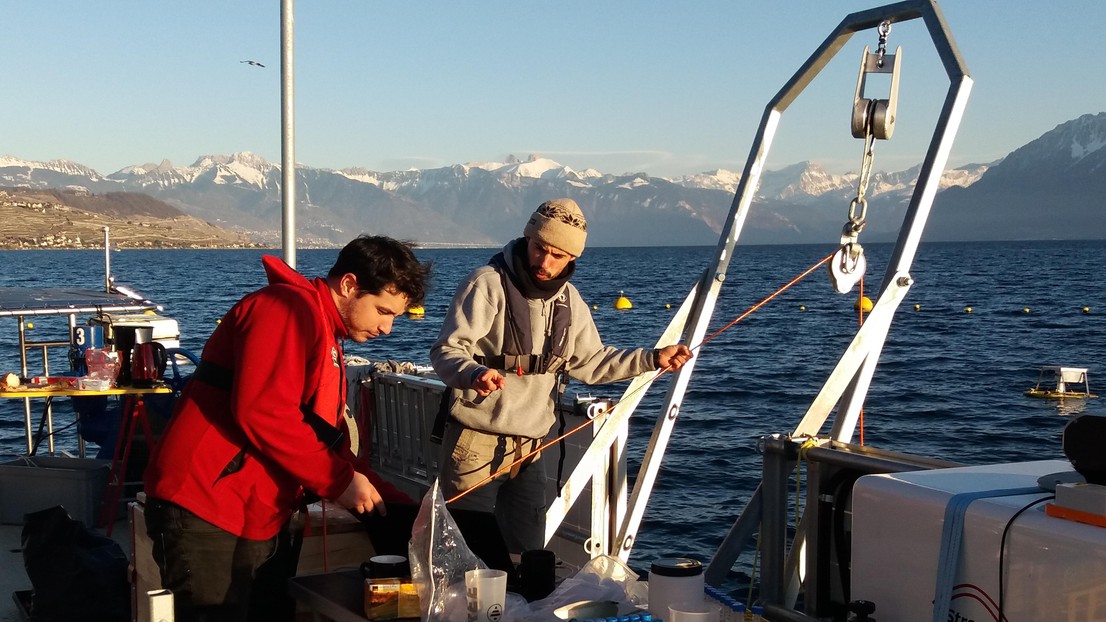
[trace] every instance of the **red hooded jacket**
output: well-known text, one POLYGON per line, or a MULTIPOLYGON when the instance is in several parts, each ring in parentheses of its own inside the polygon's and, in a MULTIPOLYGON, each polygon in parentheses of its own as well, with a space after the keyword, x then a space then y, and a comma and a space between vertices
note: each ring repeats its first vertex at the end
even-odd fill
MULTIPOLYGON (((208 522, 243 538, 262 540, 275 536, 298 504, 305 488, 327 499, 340 495, 352 480, 355 464, 347 443, 333 451, 325 445, 307 422, 301 408, 308 408, 331 426, 339 427, 346 400, 346 382, 340 342, 347 334, 324 279, 307 280, 276 257, 262 257, 269 285, 246 296, 226 314, 204 347, 201 362, 231 371, 230 392, 196 378, 187 384, 145 473, 146 494, 180 505, 208 522)), ((400 493, 386 485, 361 463, 356 468, 369 476, 386 500, 400 493)))

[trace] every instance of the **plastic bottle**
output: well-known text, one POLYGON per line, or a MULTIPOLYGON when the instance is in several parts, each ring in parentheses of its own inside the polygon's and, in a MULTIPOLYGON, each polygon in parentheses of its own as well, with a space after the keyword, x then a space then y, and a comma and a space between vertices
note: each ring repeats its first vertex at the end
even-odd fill
POLYGON ((690 558, 664 558, 653 561, 649 575, 649 610, 655 622, 668 617, 668 609, 671 604, 703 598, 705 587, 702 564, 697 560, 690 558))

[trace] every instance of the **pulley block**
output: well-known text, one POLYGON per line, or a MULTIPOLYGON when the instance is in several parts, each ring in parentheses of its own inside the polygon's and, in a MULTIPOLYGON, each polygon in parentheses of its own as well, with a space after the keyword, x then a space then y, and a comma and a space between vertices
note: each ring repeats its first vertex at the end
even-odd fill
POLYGON ((846 243, 833 255, 828 267, 834 290, 841 294, 848 293, 853 287, 864 275, 866 268, 866 261, 861 244, 856 243, 846 243))
POLYGON ((868 46, 865 46, 855 93, 851 123, 852 136, 856 138, 865 138, 870 134, 878 139, 890 139, 893 133, 897 108, 897 97, 901 51, 901 47, 897 47, 894 55, 884 54, 881 48, 880 53, 870 53, 868 46), (887 99, 865 98, 867 82, 869 74, 890 74, 890 87, 887 99))

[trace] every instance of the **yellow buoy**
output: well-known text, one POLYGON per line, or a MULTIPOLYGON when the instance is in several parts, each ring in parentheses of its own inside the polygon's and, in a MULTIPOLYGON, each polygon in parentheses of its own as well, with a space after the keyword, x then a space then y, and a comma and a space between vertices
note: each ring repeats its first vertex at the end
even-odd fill
POLYGON ((420 306, 407 307, 406 314, 411 317, 422 317, 425 315, 425 311, 424 307, 420 306))
POLYGON ((1090 308, 1085 306, 1084 308, 1083 306, 1082 312, 1085 314, 1089 314, 1090 312, 1090 308))
POLYGON ((873 302, 867 296, 863 296, 858 300, 854 303, 854 310, 861 310, 865 313, 871 312, 873 306, 873 302))
POLYGON ((671 304, 666 304, 665 307, 666 309, 670 309, 671 308, 671 304))
POLYGON ((593 305, 593 310, 597 310, 598 308, 598 306, 597 305, 593 305))
POLYGON ((921 310, 920 309, 920 304, 915 304, 914 306, 914 310, 917 311, 921 310))
POLYGON ((27 324, 26 322, 26 328, 31 329, 35 328, 34 327, 34 325, 32 322, 28 322, 27 324))
POLYGON ((799 309, 801 310, 799 311, 804 311, 806 310, 806 306, 804 305, 800 305, 799 309))
POLYGON ((972 313, 972 307, 966 307, 965 310, 966 313, 972 313))
POLYGON ((622 291, 620 291, 620 295, 613 304, 613 307, 618 310, 627 310, 632 308, 632 304, 630 300, 624 296, 622 291))
POLYGON ((1023 307, 1023 312, 1028 314, 1029 312, 1030 314, 1030 308, 1026 307, 1024 309, 1023 307))

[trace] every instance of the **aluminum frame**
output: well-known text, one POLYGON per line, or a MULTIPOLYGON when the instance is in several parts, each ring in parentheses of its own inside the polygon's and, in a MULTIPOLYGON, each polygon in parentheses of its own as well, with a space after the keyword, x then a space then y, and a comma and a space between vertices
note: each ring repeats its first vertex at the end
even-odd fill
MULTIPOLYGON (((722 241, 715 273, 721 276, 755 192, 766 157, 783 112, 790 105, 856 32, 873 28, 886 21, 893 23, 922 18, 950 82, 944 102, 873 310, 848 347, 791 436, 810 436, 818 434, 836 406, 837 415, 832 424, 831 438, 845 443, 851 439, 894 313, 912 284, 909 272, 973 84, 970 74, 939 8, 933 0, 913 0, 850 14, 844 19, 768 104, 750 154, 722 241)), ((706 577, 708 582, 717 583, 725 576, 761 521, 763 504, 763 482, 755 491, 708 566, 706 577)), ((794 603, 778 603, 793 577, 783 577, 782 584, 765 585, 770 604, 790 606, 794 603)), ((793 549, 802 546, 801 533, 792 544, 793 549)), ((779 568, 778 560, 772 560, 771 567, 779 568)), ((780 577, 771 577, 772 582, 781 581, 780 577)))

